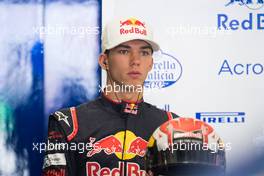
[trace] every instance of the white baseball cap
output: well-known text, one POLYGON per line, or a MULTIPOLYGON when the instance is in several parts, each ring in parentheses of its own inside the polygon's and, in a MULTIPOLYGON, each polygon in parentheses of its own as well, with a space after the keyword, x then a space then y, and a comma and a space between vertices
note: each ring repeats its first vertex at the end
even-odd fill
POLYGON ((140 20, 136 18, 121 18, 123 19, 118 19, 111 21, 107 23, 103 30, 102 35, 102 52, 104 52, 109 49, 111 49, 117 46, 122 43, 133 40, 143 40, 150 44, 152 47, 153 51, 158 51, 160 48, 158 44, 153 40, 153 33, 149 26, 143 21, 140 20))

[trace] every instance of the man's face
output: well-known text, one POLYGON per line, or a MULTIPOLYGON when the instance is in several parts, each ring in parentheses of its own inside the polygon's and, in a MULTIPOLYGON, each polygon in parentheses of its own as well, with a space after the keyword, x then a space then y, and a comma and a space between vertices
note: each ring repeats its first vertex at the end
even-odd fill
POLYGON ((150 45, 146 42, 141 40, 134 40, 126 42, 125 42, 110 50, 109 54, 108 55, 108 62, 109 70, 112 80, 118 84, 129 85, 133 85, 135 86, 142 85, 146 78, 148 73, 151 69, 153 64, 152 54, 152 50, 150 45))

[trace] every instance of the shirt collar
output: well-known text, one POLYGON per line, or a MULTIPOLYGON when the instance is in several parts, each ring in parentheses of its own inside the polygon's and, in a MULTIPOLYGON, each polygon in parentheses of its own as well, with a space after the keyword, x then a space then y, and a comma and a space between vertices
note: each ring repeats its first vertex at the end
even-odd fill
POLYGON ((138 115, 140 111, 140 106, 141 108, 143 101, 144 103, 144 99, 142 97, 139 101, 135 102, 123 101, 123 100, 119 102, 119 101, 112 100, 112 99, 108 97, 103 93, 102 92, 100 97, 103 103, 107 108, 111 108, 115 111, 122 114, 127 114, 138 115))

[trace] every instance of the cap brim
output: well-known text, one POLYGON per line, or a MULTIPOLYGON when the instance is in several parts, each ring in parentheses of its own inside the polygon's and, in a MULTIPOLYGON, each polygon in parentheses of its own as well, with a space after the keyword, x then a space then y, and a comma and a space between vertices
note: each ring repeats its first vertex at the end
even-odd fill
POLYGON ((145 41, 151 45, 153 50, 153 51, 157 51, 161 49, 160 48, 158 44, 153 41, 149 40, 143 40, 145 41))
POLYGON ((155 42, 154 41, 140 38, 136 38, 134 39, 130 39, 119 41, 115 43, 112 43, 112 45, 107 47, 108 48, 105 48, 103 52, 105 52, 105 50, 109 50, 116 47, 121 44, 129 41, 136 40, 141 40, 146 42, 151 45, 151 46, 153 50, 153 51, 157 51, 161 49, 160 48, 159 45, 155 42))

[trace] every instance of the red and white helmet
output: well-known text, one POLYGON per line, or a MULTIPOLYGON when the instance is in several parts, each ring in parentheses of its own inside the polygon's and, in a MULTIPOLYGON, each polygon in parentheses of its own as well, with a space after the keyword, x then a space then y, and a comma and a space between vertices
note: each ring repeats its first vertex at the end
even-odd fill
POLYGON ((219 136, 217 135, 212 127, 204 122, 193 118, 185 118, 181 117, 166 122, 156 129, 149 141, 146 157, 146 170, 150 171, 156 175, 195 175, 224 175, 226 165, 224 144, 219 136))

